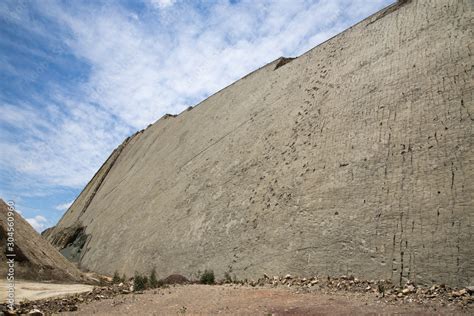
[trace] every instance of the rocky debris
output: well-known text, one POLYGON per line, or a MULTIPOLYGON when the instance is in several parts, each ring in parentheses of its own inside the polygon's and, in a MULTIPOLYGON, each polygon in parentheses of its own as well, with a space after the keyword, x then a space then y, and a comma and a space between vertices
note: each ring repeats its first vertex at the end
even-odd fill
MULTIPOLYGON (((142 294, 144 291, 134 291, 133 283, 133 279, 117 284, 112 284, 112 278, 106 276, 96 275, 100 278, 101 283, 105 283, 108 285, 95 287, 92 292, 80 293, 62 298, 56 298, 46 299, 28 302, 24 302, 18 305, 16 310, 12 311, 8 311, 5 304, 0 305, 0 311, 7 315, 27 314, 30 315, 46 315, 63 312, 72 311, 77 311, 80 304, 85 304, 99 300, 109 299, 122 294, 126 295, 131 293, 136 294, 142 294)), ((159 281, 162 286, 187 284, 191 282, 185 277, 178 274, 173 274, 159 281)))
MULTIPOLYGON (((94 301, 108 299, 121 294, 128 294, 132 292, 128 290, 129 284, 122 284, 120 285, 113 285, 96 287, 90 292, 76 294, 62 298, 53 298, 34 301, 29 301, 21 303, 16 306, 16 311, 8 311, 14 315, 18 314, 37 315, 48 315, 62 312, 77 311, 80 304, 86 304, 94 301)), ((4 311, 5 315, 9 315, 5 305, 1 305, 0 311, 4 311)))
POLYGON ((295 277, 288 274, 282 277, 278 276, 269 279, 266 273, 263 277, 257 280, 246 280, 236 282, 237 284, 251 286, 260 286, 287 287, 301 293, 314 292, 319 291, 326 294, 335 293, 342 291, 356 293, 373 293, 378 298, 390 303, 408 303, 431 304, 436 303, 442 306, 458 305, 464 307, 473 305, 474 301, 473 291, 474 287, 470 286, 465 288, 451 288, 443 284, 439 285, 436 284, 429 287, 418 286, 409 280, 404 286, 395 285, 390 280, 360 280, 352 276, 328 277, 295 277))
POLYGON ((295 59, 295 58, 284 57, 280 57, 277 61, 276 65, 275 66, 274 70, 276 70, 281 67, 295 59))

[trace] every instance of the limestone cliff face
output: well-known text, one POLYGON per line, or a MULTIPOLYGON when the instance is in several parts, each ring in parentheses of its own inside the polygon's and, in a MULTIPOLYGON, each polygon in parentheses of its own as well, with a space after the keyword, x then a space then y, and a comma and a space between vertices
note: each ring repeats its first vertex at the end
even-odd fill
POLYGON ((123 272, 130 275, 135 271, 147 272, 155 266, 160 276, 178 273, 190 276, 209 267, 220 276, 228 270, 239 278, 254 278, 266 274, 330 275, 353 274, 360 277, 399 280, 410 279, 420 283, 442 282, 454 285, 472 284, 474 280, 474 144, 473 3, 468 0, 437 1, 409 1, 387 8, 295 59, 270 63, 177 116, 167 116, 129 139, 113 153, 54 229, 47 234, 50 241, 63 250, 76 244, 75 255, 82 266, 103 273, 123 272))

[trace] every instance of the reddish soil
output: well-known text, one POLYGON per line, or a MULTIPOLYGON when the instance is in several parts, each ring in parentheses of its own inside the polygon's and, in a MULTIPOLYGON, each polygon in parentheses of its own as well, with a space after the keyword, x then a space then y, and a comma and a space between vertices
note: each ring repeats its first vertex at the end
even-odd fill
POLYGON ((142 294, 119 295, 109 299, 95 301, 88 304, 81 304, 78 311, 69 314, 86 315, 174 315, 178 314, 193 315, 225 314, 240 315, 369 315, 390 314, 437 315, 470 314, 474 312, 471 307, 447 306, 424 305, 413 303, 390 303, 370 293, 339 293, 335 294, 313 293, 299 293, 293 290, 282 288, 258 287, 227 285, 208 286, 204 285, 185 285, 146 291, 142 294))

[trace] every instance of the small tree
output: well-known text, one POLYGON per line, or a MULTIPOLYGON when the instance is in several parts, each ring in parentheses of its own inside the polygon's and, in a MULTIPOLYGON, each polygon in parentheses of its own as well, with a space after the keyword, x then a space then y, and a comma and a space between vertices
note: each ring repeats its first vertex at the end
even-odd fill
POLYGON ((156 276, 156 271, 154 267, 151 272, 149 280, 149 284, 151 288, 157 288, 159 285, 159 283, 156 276))
POLYGON ((134 278, 133 282, 134 290, 135 291, 140 291, 145 290, 146 286, 145 280, 144 279, 141 275, 136 272, 134 278))
POLYGON ((208 270, 206 269, 203 273, 200 278, 200 283, 205 284, 214 284, 215 282, 215 278, 213 270, 208 270))
POLYGON ((121 282, 121 280, 119 276, 118 271, 115 271, 112 279, 112 283, 116 284, 121 282))

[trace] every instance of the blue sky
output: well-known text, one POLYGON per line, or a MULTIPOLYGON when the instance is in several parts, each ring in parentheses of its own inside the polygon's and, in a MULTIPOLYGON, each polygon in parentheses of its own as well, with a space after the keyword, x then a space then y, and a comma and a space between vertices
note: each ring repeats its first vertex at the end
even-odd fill
POLYGON ((394 1, 387 0, 253 1, 189 1, 171 0, 99 1, 0 1, 0 198, 14 200, 19 211, 39 231, 55 224, 115 147, 129 135, 155 121, 165 113, 178 113, 257 68, 281 56, 297 56, 394 1))

